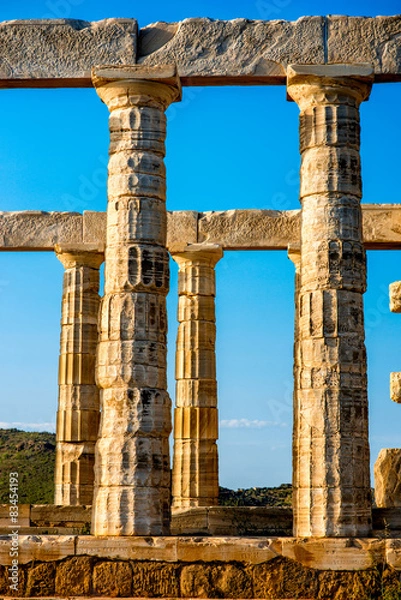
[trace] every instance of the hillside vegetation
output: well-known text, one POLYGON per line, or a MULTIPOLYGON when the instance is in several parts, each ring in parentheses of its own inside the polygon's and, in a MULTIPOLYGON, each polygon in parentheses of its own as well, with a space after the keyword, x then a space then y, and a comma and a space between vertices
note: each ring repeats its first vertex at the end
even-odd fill
MULTIPOLYGON (((19 504, 52 504, 54 495, 54 479, 55 449, 56 443, 54 434, 50 433, 26 432, 15 429, 0 429, 0 503, 8 503, 9 478, 10 472, 19 472, 19 504)), ((222 487, 220 489, 219 504, 227 506, 262 506, 291 507, 292 492, 291 485, 284 484, 277 488, 260 488, 240 489, 235 491, 222 487)))

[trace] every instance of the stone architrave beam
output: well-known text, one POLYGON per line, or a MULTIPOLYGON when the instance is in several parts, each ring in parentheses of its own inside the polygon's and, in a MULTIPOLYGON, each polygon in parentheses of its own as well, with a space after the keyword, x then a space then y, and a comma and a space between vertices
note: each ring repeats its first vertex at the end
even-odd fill
POLYGON ((137 22, 133 19, 117 19, 113 18, 94 22, 64 19, 44 20, 17 20, 0 23, 0 88, 25 87, 92 87, 91 76, 91 68, 96 64, 119 65, 132 64, 136 63, 137 41, 137 22))
POLYGON ((269 21, 238 19, 230 21, 214 20, 207 18, 190 18, 178 23, 156 23, 141 29, 138 47, 138 62, 144 65, 155 66, 159 64, 176 64, 183 85, 193 86, 206 85, 229 85, 276 84, 285 82, 287 64, 294 60, 306 64, 324 64, 324 17, 303 17, 294 22, 279 20, 269 21))
POLYGON ((338 16, 334 17, 303 17, 294 22, 280 20, 268 21, 252 21, 244 19, 229 21, 215 21, 204 18, 191 18, 178 23, 156 23, 141 29, 138 48, 138 62, 148 65, 176 62, 183 85, 285 84, 285 69, 290 63, 323 65, 329 63, 372 64, 376 81, 401 81, 400 47, 401 43, 401 15, 396 16, 371 18, 338 16))
MULTIPOLYGON (((190 243, 218 244, 224 250, 284 250, 300 244, 300 210, 282 211, 250 209, 199 213, 195 211, 179 211, 169 212, 167 216, 167 246, 170 252, 180 252, 190 243)), ((21 211, 19 212, 0 212, 0 251, 53 251, 56 245, 97 245, 100 252, 104 250, 106 231, 106 212, 84 211, 83 215, 77 213, 59 212, 21 211)), ((362 206, 364 241, 366 249, 401 249, 401 204, 367 204, 362 206)))
POLYGON ((368 63, 373 66, 376 81, 401 81, 400 49, 401 45, 401 16, 371 17, 327 16, 302 17, 296 21, 272 20, 272 21, 237 19, 231 21, 213 20, 206 18, 189 18, 177 23, 153 23, 138 31, 136 19, 107 19, 97 22, 63 19, 6 21, 0 24, 0 87, 91 87, 90 69, 97 65, 131 66, 139 63, 145 66, 177 65, 178 74, 184 86, 225 85, 254 85, 285 84, 287 65, 294 64, 322 65, 333 63, 363 64, 368 63))

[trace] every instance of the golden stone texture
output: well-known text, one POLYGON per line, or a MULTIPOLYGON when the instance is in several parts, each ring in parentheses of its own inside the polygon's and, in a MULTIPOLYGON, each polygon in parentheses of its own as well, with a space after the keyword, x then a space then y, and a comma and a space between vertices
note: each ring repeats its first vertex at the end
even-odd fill
POLYGON ((103 254, 87 247, 79 249, 57 246, 56 255, 65 267, 62 306, 59 375, 59 394, 56 433, 55 504, 64 505, 92 504, 93 495, 95 451, 100 416, 99 393, 95 380, 95 367, 98 332, 97 324, 100 301, 99 293, 99 269, 103 259, 103 254))
POLYGON ((361 185, 359 147, 359 104, 369 96, 372 74, 370 68, 337 65, 316 67, 298 66, 288 67, 288 98, 295 100, 300 107, 301 189, 301 255, 296 323, 293 467, 294 499, 294 535, 301 537, 368 536, 371 530, 366 354, 364 345, 363 294, 366 288, 366 262, 362 236, 361 185))
POLYGON ((165 298, 169 287, 168 253, 166 248, 167 218, 165 203, 165 169, 164 165, 166 125, 165 110, 170 103, 180 99, 180 87, 174 68, 107 67, 93 70, 93 79, 97 92, 110 110, 110 148, 107 221, 105 292, 101 308, 97 369, 97 383, 101 389, 102 412, 99 436, 96 449, 95 484, 92 530, 95 535, 161 535, 169 532, 170 502, 170 473, 168 437, 171 431, 170 400, 166 390, 166 340, 167 324, 165 298))
POLYGON ((176 404, 174 422, 174 451, 172 488, 173 492, 173 509, 180 510, 192 507, 216 505, 218 501, 218 452, 217 448, 218 424, 215 340, 216 336, 215 315, 215 266, 223 254, 220 247, 213 245, 207 246, 195 244, 187 246, 182 252, 172 254, 179 267, 179 298, 178 315, 179 325, 176 349, 176 404))

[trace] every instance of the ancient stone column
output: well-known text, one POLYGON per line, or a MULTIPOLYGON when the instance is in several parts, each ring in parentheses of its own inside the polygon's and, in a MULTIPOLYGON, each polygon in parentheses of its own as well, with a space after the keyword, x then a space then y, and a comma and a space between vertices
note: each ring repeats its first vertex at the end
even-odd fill
POLYGON ((371 531, 371 503, 369 459, 366 357, 364 340, 363 297, 366 287, 366 261, 362 235, 360 202, 361 198, 359 104, 368 98, 372 80, 372 71, 369 67, 335 65, 322 67, 296 66, 288 68, 288 94, 300 107, 301 185, 302 220, 299 307, 299 387, 296 394, 298 404, 294 438, 294 535, 302 537, 313 536, 367 536, 371 531))
POLYGON ((95 366, 98 335, 98 317, 100 301, 99 293, 99 268, 105 256, 96 249, 56 247, 56 255, 65 267, 62 303, 61 332, 59 370, 59 393, 56 432, 55 505, 73 505, 92 504, 94 477, 94 454, 100 418, 99 393, 95 380, 95 366))
POLYGON ((180 87, 174 68, 146 68, 138 67, 95 69, 93 79, 97 92, 110 110, 110 136, 105 285, 105 293, 102 302, 97 368, 97 382, 101 389, 102 411, 99 438, 96 447, 95 485, 92 525, 92 533, 96 535, 161 535, 169 532, 171 486, 170 482, 169 435, 171 429, 171 402, 167 392, 166 369, 166 335, 167 331, 166 298, 169 287, 169 257, 166 247, 166 191, 164 157, 165 153, 166 118, 164 112, 170 103, 180 99, 180 87))
POLYGON ((179 296, 178 317, 179 325, 176 352, 176 403, 174 423, 174 452, 172 489, 174 510, 218 504, 219 483, 218 476, 218 421, 215 340, 216 336, 215 315, 215 266, 223 255, 222 248, 214 245, 207 246, 194 244, 186 247, 184 251, 172 254, 179 267, 179 296))

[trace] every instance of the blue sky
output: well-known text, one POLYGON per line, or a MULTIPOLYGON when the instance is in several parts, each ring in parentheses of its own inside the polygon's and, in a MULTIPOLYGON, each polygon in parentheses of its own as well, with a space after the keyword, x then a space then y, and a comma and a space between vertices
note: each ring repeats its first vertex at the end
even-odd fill
MULTIPOLYGON (((284 252, 227 252, 217 267, 217 348, 220 420, 220 484, 232 487, 276 485, 291 480, 293 298, 293 266, 284 252)), ((298 107, 286 101, 285 87, 185 88, 183 102, 170 107, 167 148, 168 210, 222 210, 234 208, 298 209, 298 107)), ((106 206, 106 172, 108 141, 107 110, 93 90, 2 90, 0 94, 0 210, 104 210, 106 206)), ((48 429, 54 424, 57 401, 57 372, 62 266, 51 253, 0 253, 0 334, 1 426, 12 424, 35 429, 48 429)), ((398 2, 304 2, 293 0, 160 2, 138 3, 116 0, 111 3, 98 0, 29 0, 0 3, 0 20, 52 17, 95 20, 107 17, 133 17, 142 26, 160 20, 172 21, 194 16, 297 19, 301 15, 348 14, 362 15, 395 14, 401 11, 398 2)), ((376 458, 380 448, 401 446, 401 408, 389 400, 389 372, 401 370, 401 316, 388 312, 388 283, 401 279, 401 255, 397 252, 368 252, 368 291, 365 298, 369 378, 370 421, 372 460, 376 458)), ((365 202, 401 202, 399 179, 401 114, 401 84, 375 85, 370 100, 362 106, 362 152, 365 202)), ((173 262, 169 312, 169 392, 174 397, 173 363, 176 328, 177 283, 176 267, 173 262)))

